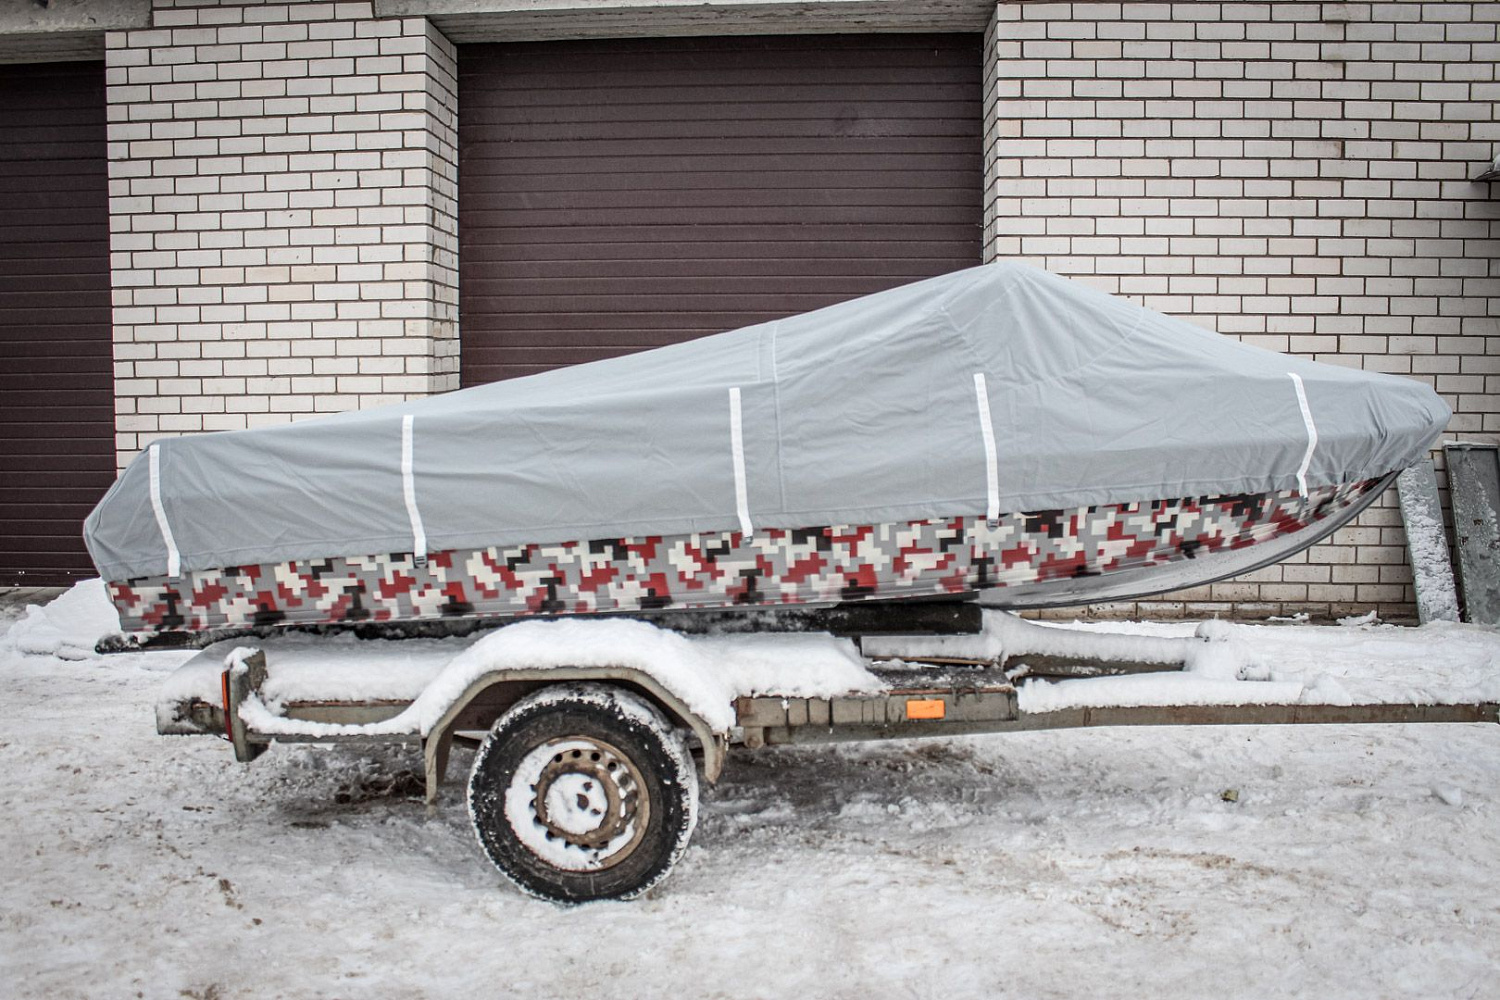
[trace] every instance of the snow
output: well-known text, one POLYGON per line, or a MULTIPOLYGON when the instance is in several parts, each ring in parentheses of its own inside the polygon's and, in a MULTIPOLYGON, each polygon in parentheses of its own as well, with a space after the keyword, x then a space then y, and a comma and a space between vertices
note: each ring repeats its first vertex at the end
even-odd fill
MULTIPOLYGON (((674 876, 639 901, 564 909, 524 897, 491 869, 476 846, 457 785, 430 817, 422 804, 416 752, 280 745, 251 765, 237 765, 222 740, 155 736, 150 712, 160 683, 188 655, 161 651, 74 660, 20 650, 14 628, 0 640, 0 765, 6 821, 0 828, 0 977, 7 1000, 125 997, 241 1000, 479 996, 947 998, 1116 996, 1126 992, 1169 1000, 1210 995, 1416 998, 1500 996, 1500 726, 1483 725, 1170 728, 1041 732, 894 744, 733 752, 720 784, 705 788, 698 829, 674 876)), ((1441 688, 1497 650, 1497 632, 1478 628, 1226 626, 1227 642, 1267 673, 1331 676, 1358 699, 1367 681, 1344 676, 1363 657, 1387 658, 1414 688, 1441 688)), ((1138 636, 1190 638, 1194 624, 1133 624, 1138 636)), ((88 650, 94 626, 56 635, 59 649, 88 650)))
POLYGON ((986 608, 983 617, 983 630, 980 634, 936 637, 872 637, 864 640, 863 647, 868 655, 885 655, 912 658, 924 655, 998 661, 1011 654, 1024 653, 1061 656, 1100 657, 1164 664, 1177 662, 1192 654, 1195 643, 1191 637, 1159 637, 1148 634, 1121 633, 1110 637, 1025 621, 1009 613, 986 608))
POLYGON ((994 660, 1037 654, 1077 657, 1081 663, 1101 659, 1184 664, 1183 669, 1123 676, 1054 681, 1021 679, 1017 699, 1022 711, 1039 713, 1081 707, 1135 707, 1185 705, 1308 704, 1454 704, 1500 701, 1500 628, 1438 621, 1414 629, 1380 624, 1373 613, 1345 618, 1334 628, 1298 624, 1252 625, 1219 621, 1158 623, 1110 622, 1060 624, 1032 622, 987 609, 983 633, 971 636, 866 640, 866 653, 911 658, 927 655, 994 660))
POLYGON ((627 667, 649 674, 677 696, 715 731, 727 731, 735 722, 732 704, 746 676, 754 675, 773 688, 784 684, 814 693, 837 694, 852 688, 878 689, 881 683, 864 669, 851 642, 826 635, 782 636, 778 656, 768 655, 766 644, 737 637, 691 638, 638 621, 613 619, 598 621, 561 620, 521 622, 490 633, 452 661, 411 707, 424 735, 457 696, 486 671, 506 668, 627 667))
POLYGON ((610 619, 584 622, 575 620, 526 621, 468 638, 388 641, 289 635, 242 645, 246 640, 229 640, 206 648, 164 684, 156 711, 170 719, 178 702, 192 698, 218 703, 221 672, 260 648, 266 652, 268 675, 259 695, 249 697, 241 707, 241 717, 257 732, 283 735, 426 734, 470 684, 488 671, 511 668, 623 667, 641 670, 673 692, 717 731, 727 731, 735 722, 732 704, 736 697, 770 691, 789 696, 821 696, 880 689, 882 683, 866 669, 852 642, 825 634, 792 635, 684 636, 637 620, 610 619), (386 700, 413 700, 403 713, 383 722, 359 726, 307 722, 283 718, 279 706, 293 700, 386 700))
POLYGON ((33 655, 49 655, 68 660, 86 660, 98 658, 93 647, 100 637, 120 631, 119 617, 108 598, 102 580, 92 579, 78 584, 44 607, 30 605, 25 608, 24 617, 0 637, 0 655, 11 651, 33 655))

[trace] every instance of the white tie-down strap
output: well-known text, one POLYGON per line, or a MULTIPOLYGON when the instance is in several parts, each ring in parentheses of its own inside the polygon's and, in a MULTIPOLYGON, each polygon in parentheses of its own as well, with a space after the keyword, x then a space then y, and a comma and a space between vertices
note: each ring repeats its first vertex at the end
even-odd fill
POLYGON ((734 477, 736 508, 742 536, 748 538, 754 533, 749 513, 744 456, 744 451, 740 388, 734 387, 729 389, 731 443, 734 477))
POLYGON ((983 373, 975 373, 973 379, 986 460, 986 521, 997 522, 999 517, 998 465, 996 445, 985 376, 983 373))
POLYGON ((1318 441, 1318 434, 1310 410, 1302 379, 1298 374, 1289 372, 1288 374, 1294 385, 1301 414, 1307 434, 1307 445, 1297 473, 1298 487, 1299 494, 1305 497, 1308 493, 1306 475, 1318 441))
POLYGON ((158 445, 154 444, 149 448, 149 490, 151 503, 160 532, 167 551, 167 576, 176 577, 180 572, 180 556, 163 505, 160 482, 160 451, 158 445))
POLYGON ((409 414, 403 416, 402 433, 401 470, 404 499, 412 530, 414 560, 417 565, 424 565, 427 560, 427 544, 425 531, 416 499, 413 466, 413 437, 414 415, 409 414))

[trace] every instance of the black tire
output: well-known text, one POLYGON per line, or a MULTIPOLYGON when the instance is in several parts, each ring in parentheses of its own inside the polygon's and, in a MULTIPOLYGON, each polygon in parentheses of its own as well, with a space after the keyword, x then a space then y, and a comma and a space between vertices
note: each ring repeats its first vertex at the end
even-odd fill
POLYGON ((603 685, 579 683, 544 689, 517 703, 496 722, 476 758, 469 782, 469 811, 479 843, 496 868, 521 889, 539 898, 566 903, 639 896, 661 881, 684 852, 695 824, 698 787, 695 766, 680 736, 653 705, 633 693, 603 685))

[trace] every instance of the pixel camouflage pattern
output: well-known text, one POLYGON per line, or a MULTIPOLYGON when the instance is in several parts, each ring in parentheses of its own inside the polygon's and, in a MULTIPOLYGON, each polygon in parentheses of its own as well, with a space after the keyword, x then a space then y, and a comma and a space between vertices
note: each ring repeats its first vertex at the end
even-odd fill
POLYGON ((736 531, 439 551, 420 562, 410 553, 336 557, 188 572, 178 578, 152 577, 109 583, 125 632, 155 632, 275 624, 359 623, 462 617, 506 617, 737 606, 761 606, 939 595, 1099 575, 1175 562, 1209 552, 1237 550, 1301 530, 1357 503, 1380 479, 1309 490, 1163 500, 1003 515, 993 523, 974 516, 869 525, 756 530, 749 538, 736 531))

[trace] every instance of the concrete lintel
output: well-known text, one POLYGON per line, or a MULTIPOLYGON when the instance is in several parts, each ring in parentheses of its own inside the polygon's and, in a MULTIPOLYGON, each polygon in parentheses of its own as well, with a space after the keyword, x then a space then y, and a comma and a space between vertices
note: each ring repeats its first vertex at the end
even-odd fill
POLYGON ((534 41, 590 38, 732 34, 818 33, 888 31, 983 31, 994 11, 994 0, 375 0, 375 13, 381 17, 426 16, 454 42, 534 41))
POLYGON ((4 0, 0 5, 0 63, 96 60, 104 58, 104 35, 105 31, 147 27, 151 21, 151 0, 4 0))
POLYGON ((102 61, 105 57, 104 32, 48 32, 41 33, 0 34, 0 64, 90 61, 102 61))
POLYGON ((8 0, 0 5, 0 36, 97 32, 147 27, 151 19, 151 0, 8 0))

